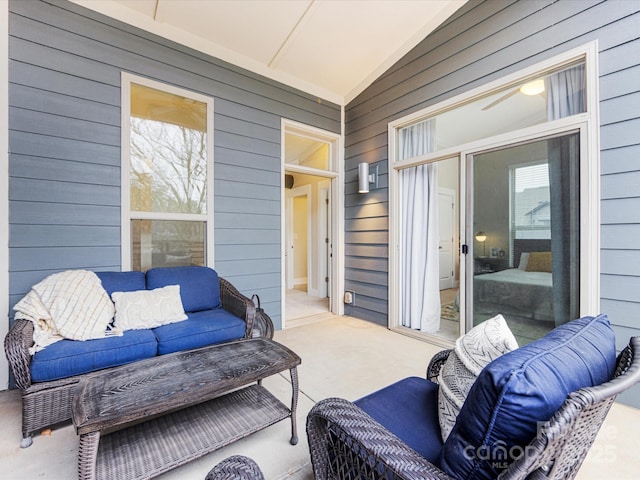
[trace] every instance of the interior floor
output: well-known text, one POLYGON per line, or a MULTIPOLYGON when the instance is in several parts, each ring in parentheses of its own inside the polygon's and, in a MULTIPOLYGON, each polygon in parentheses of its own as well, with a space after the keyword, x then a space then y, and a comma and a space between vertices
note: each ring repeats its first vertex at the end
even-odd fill
MULTIPOLYGON (((516 315, 502 313, 505 319, 520 346, 522 346, 542 337, 554 328, 553 322, 548 322, 536 320, 516 315)), ((459 310, 456 298, 458 292, 457 288, 440 290, 441 306, 441 320, 440 329, 437 334, 447 339, 453 341, 460 335, 459 330, 459 310)), ((475 313, 474 318, 474 326, 495 315, 490 313, 475 313)))
POLYGON ((290 328, 304 324, 324 318, 328 315, 332 315, 329 310, 329 297, 320 298, 308 295, 306 285, 295 285, 293 289, 287 289, 285 293, 285 309, 284 313, 285 317, 284 328, 290 328))
MULTIPOLYGON (((429 359, 442 348, 411 337, 397 333, 369 322, 346 316, 332 316, 321 321, 275 332, 275 340, 292 349, 303 359, 298 369, 300 390, 297 418, 299 442, 295 447, 289 444, 291 424, 286 420, 158 477, 164 480, 202 480, 214 465, 232 455, 247 455, 258 463, 268 480, 313 480, 305 428, 306 415, 315 402, 328 397, 339 397, 354 400, 407 376, 423 376, 429 359)), ((31 447, 24 449, 19 448, 21 436, 21 402, 18 390, 0 391, 0 470, 2 478, 10 480, 44 478, 51 480, 65 480, 77 478, 78 438, 71 424, 55 427, 49 435, 36 435, 31 447)), ((637 479, 637 450, 634 441, 640 419, 640 410, 615 402, 585 462, 578 473, 577 480, 598 480, 604 478, 620 480, 637 479)), ((291 400, 290 373, 284 372, 265 379, 263 384, 287 406, 291 400)))

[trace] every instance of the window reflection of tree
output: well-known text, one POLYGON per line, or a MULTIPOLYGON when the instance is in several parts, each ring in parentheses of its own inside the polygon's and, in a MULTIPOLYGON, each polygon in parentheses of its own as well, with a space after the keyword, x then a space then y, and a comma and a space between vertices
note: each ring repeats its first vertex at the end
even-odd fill
POLYGON ((168 123, 132 117, 131 122, 131 209, 137 211, 206 214, 206 179, 207 171, 206 151, 207 147, 206 132, 168 123))

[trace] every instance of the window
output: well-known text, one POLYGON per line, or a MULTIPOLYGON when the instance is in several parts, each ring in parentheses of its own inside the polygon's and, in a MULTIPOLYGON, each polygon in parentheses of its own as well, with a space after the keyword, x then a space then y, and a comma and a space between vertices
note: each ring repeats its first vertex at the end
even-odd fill
POLYGON ((549 170, 548 162, 539 164, 524 166, 517 166, 511 169, 511 212, 512 238, 517 239, 551 239, 551 212, 550 203, 549 170))
POLYGON ((150 268, 160 266, 205 265, 211 261, 210 255, 212 234, 212 180, 213 130, 212 125, 213 99, 137 77, 123 74, 123 225, 123 268, 145 271, 150 268))
POLYGON ((487 95, 483 95, 431 114, 427 117, 419 117, 398 128, 398 150, 395 161, 407 160, 417 155, 440 151, 504 133, 542 124, 550 120, 562 118, 586 112, 585 65, 584 59, 546 72, 540 72, 502 87, 487 95), (430 133, 426 137, 422 131, 430 133), (414 145, 407 149, 406 144, 414 145))

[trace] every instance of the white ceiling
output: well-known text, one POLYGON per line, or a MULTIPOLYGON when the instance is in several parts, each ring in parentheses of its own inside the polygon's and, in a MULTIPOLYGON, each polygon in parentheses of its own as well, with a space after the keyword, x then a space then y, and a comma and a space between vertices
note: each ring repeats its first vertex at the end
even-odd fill
POLYGON ((86 7, 180 43, 340 105, 347 104, 468 0, 71 0, 86 7))

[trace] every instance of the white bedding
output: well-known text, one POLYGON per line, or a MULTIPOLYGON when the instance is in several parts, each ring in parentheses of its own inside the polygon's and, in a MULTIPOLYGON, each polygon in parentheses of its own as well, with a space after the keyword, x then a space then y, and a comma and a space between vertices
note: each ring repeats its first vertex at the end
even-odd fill
POLYGON ((475 280, 480 282, 485 281, 502 281, 511 283, 552 287, 552 274, 548 272, 530 272, 516 268, 512 268, 489 274, 480 275, 475 277, 475 280))
POLYGON ((514 268, 488 274, 476 275, 474 279, 474 301, 477 309, 483 313, 492 314, 500 313, 517 315, 538 320, 549 321, 554 321, 553 308, 552 274, 548 272, 528 272, 524 270, 514 268))

